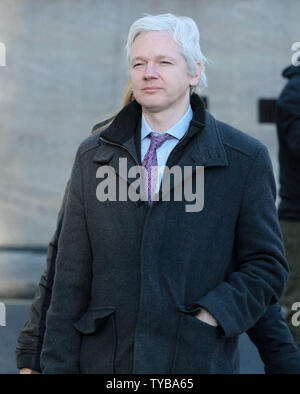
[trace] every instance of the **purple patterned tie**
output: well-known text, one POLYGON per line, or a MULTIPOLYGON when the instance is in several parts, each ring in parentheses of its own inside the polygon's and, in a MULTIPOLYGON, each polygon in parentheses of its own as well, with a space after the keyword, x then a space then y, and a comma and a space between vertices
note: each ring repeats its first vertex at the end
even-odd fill
POLYGON ((148 198, 149 205, 153 204, 151 196, 154 196, 153 191, 155 191, 157 180, 157 157, 156 150, 168 139, 174 138, 173 136, 167 133, 163 133, 162 135, 156 135, 153 133, 151 133, 147 136, 151 138, 151 143, 149 148, 145 156, 142 164, 147 170, 146 177, 148 174, 148 179, 145 179, 146 190, 148 198))

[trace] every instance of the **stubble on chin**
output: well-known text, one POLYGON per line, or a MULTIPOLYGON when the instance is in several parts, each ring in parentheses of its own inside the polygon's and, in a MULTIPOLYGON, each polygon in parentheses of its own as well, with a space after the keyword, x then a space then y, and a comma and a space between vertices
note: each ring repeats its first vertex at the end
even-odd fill
POLYGON ((159 97, 158 98, 154 97, 145 97, 141 96, 141 97, 137 99, 137 101, 142 107, 144 112, 155 113, 157 113, 163 111, 168 105, 166 99, 159 97))

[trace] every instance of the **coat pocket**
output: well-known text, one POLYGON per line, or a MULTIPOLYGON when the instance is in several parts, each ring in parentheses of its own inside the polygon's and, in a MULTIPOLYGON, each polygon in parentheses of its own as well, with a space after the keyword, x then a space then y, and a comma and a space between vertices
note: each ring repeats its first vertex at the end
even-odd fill
POLYGON ((175 350, 171 372, 175 374, 203 374, 234 373, 230 362, 226 344, 226 338, 222 334, 222 330, 220 326, 215 327, 204 322, 195 317, 195 310, 190 310, 186 307, 179 307, 179 313, 175 350))
POLYGON ((81 373, 114 373, 114 363, 116 347, 115 307, 100 307, 98 308, 88 309, 78 321, 74 323, 74 326, 82 335, 80 354, 80 369, 81 373))

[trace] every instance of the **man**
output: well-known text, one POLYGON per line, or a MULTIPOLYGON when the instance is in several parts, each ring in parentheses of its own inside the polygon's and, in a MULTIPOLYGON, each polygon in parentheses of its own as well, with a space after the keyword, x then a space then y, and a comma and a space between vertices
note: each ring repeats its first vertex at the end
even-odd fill
MULTIPOLYGON (((51 297, 57 252, 57 247, 62 225, 69 186, 68 181, 62 205, 59 211, 57 222, 57 229, 49 244, 47 255, 47 265, 41 279, 35 296, 30 309, 30 317, 23 328, 18 338, 18 343, 16 351, 16 357, 17 365, 21 373, 32 374, 41 372, 40 361, 40 355, 45 329, 45 320, 51 297)), ((267 311, 258 321, 254 326, 247 331, 248 336, 257 348, 264 365, 265 372, 268 374, 300 374, 300 354, 295 344, 292 336, 280 313, 280 307, 277 303, 269 306, 267 311)), ((125 92, 122 107, 128 105, 134 98, 132 95, 131 85, 127 84, 125 92)), ((91 134, 99 133, 104 128, 106 128, 113 119, 108 119, 94 126, 91 134)))
POLYGON ((300 326, 298 321, 293 318, 300 306, 300 66, 291 65, 283 70, 282 75, 288 80, 277 102, 278 117, 277 124, 277 130, 279 145, 280 185, 280 193, 281 200, 278 211, 287 257, 291 272, 282 301, 284 307, 286 311, 286 317, 287 323, 293 335, 298 348, 300 349, 300 326))
POLYGON ((287 268, 274 200, 276 193, 271 163, 266 149, 260 142, 225 124, 217 121, 206 111, 200 98, 189 90, 205 84, 204 64, 205 58, 200 50, 198 28, 191 19, 167 14, 142 18, 131 26, 127 43, 132 88, 135 100, 123 109, 108 128, 84 141, 79 147, 74 163, 58 247, 52 298, 47 315, 47 324, 41 357, 43 373, 235 373, 239 370, 238 335, 251 328, 280 297, 287 277, 287 268), (191 203, 182 192, 180 201, 175 193, 179 186, 175 176, 169 188, 174 194, 170 201, 164 199, 164 174, 155 172, 154 183, 150 166, 163 166, 193 169, 182 183, 192 182, 193 190, 197 189, 197 168, 204 166, 204 208, 188 212, 185 207, 191 203), (137 164, 148 170, 145 187, 148 201, 127 199, 103 200, 99 188, 99 174, 110 169, 117 174, 116 195, 124 190, 124 181, 128 192, 134 181, 127 175, 137 164), (126 172, 119 165, 126 161, 126 172))

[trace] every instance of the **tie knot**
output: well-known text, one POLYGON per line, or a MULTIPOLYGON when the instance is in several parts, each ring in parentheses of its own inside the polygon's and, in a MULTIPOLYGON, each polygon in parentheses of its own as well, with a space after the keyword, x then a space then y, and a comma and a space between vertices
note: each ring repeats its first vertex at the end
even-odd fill
POLYGON ((158 148, 167 140, 173 138, 173 136, 167 133, 163 133, 162 135, 155 135, 154 133, 150 133, 151 143, 151 148, 157 149, 158 148))

